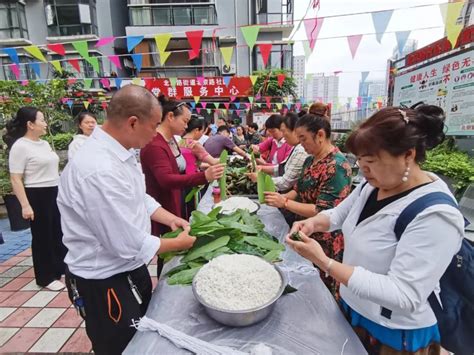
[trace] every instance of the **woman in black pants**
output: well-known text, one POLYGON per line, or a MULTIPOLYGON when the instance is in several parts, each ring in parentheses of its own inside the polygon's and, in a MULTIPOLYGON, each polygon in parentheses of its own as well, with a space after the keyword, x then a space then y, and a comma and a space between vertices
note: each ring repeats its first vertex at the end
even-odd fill
POLYGON ((9 167, 12 186, 14 192, 21 204, 23 218, 31 220, 33 263, 36 283, 41 286, 57 292, 66 286, 59 280, 65 271, 64 257, 67 251, 62 242, 62 235, 59 212, 56 201, 58 191, 59 167, 59 158, 46 141, 40 139, 46 132, 47 124, 44 119, 44 114, 34 107, 23 107, 18 110, 16 117, 7 123, 7 130, 4 140, 10 150, 9 157, 9 167))

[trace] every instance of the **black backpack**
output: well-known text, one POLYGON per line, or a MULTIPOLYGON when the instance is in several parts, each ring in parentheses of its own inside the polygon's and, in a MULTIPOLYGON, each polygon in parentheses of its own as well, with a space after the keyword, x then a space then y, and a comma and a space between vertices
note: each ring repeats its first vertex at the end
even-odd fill
MULTIPOLYGON (((429 296, 428 300, 436 316, 441 336, 441 346, 457 355, 474 355, 474 249, 471 242, 464 237, 460 251, 456 253, 440 281, 440 291, 441 306, 434 292, 429 296)), ((412 202, 402 211, 397 220, 394 229, 398 241, 409 223, 421 212, 428 207, 439 204, 446 204, 458 208, 457 203, 447 194, 440 192, 433 192, 419 198, 412 202)), ((381 314, 390 319, 391 311, 383 307, 381 314)), ((465 219, 466 225, 470 223, 465 219)))

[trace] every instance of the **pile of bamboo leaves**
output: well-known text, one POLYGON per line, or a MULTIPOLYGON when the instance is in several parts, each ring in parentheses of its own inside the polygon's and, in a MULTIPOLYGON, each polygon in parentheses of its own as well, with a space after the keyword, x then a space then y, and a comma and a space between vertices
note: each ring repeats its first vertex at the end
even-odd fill
MULTIPOLYGON (((285 246, 265 231, 264 226, 258 216, 252 215, 246 210, 239 210, 229 215, 219 215, 221 208, 219 207, 214 209, 207 215, 199 211, 193 211, 192 214, 190 235, 197 237, 195 244, 191 249, 185 252, 162 255, 166 261, 177 255, 182 256, 180 265, 167 272, 168 284, 173 285, 187 285, 191 284, 194 276, 202 266, 215 257, 225 254, 246 254, 259 256, 270 262, 280 261, 281 252, 285 250, 285 246)), ((165 238, 174 238, 183 230, 178 230, 161 236, 165 238)))

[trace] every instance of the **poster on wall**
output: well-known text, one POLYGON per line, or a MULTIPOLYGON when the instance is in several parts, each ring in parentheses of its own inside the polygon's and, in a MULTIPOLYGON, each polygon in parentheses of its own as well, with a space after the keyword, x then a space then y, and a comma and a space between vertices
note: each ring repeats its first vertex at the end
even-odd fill
POLYGON ((421 101, 427 104, 432 104, 442 107, 445 111, 447 118, 446 123, 449 134, 458 135, 474 134, 474 49, 431 64, 428 64, 409 72, 401 74, 395 77, 394 88, 394 106, 402 105, 409 106, 421 101))

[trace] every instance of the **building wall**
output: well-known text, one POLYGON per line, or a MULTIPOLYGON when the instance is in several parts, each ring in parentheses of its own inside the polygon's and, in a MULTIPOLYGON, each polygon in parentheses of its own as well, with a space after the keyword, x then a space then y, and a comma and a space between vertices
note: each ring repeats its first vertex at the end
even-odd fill
POLYGON ((307 99, 311 101, 321 100, 325 103, 336 103, 338 99, 339 85, 339 76, 327 76, 319 74, 312 77, 311 80, 308 80, 307 87, 307 99))
POLYGON ((305 96, 304 87, 305 89, 305 56, 295 56, 293 59, 294 66, 293 71, 293 77, 297 86, 296 92, 299 99, 305 96))

